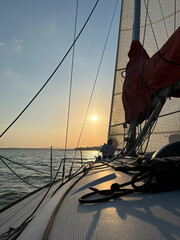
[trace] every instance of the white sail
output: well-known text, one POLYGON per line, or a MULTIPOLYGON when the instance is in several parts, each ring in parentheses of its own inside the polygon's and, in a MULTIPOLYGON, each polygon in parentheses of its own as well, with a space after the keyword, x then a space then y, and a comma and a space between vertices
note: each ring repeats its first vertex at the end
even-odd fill
MULTIPOLYGON (((146 50, 150 57, 159 50, 166 41, 180 25, 180 1, 172 0, 153 0, 147 1, 141 1, 141 12, 140 35, 140 41, 146 50)), ((109 128, 109 137, 116 139, 118 142, 118 147, 123 149, 124 143, 124 131, 127 132, 128 128, 124 129, 123 124, 125 121, 124 111, 122 101, 122 88, 124 80, 123 71, 129 59, 127 55, 129 51, 132 39, 132 34, 134 14, 134 1, 126 0, 122 1, 121 18, 117 58, 113 93, 112 100, 112 104, 109 128)), ((159 118, 156 127, 151 135, 147 151, 155 151, 169 142, 176 141, 180 138, 180 113, 178 112, 180 109, 180 99, 176 98, 168 99, 160 114, 163 115, 168 113, 177 112, 173 114, 159 118)))

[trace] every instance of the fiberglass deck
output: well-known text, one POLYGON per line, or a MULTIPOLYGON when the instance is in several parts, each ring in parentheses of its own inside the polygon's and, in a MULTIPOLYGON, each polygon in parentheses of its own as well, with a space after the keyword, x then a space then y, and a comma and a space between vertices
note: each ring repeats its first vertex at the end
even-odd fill
MULTIPOLYGON (((89 192, 88 186, 93 186, 99 189, 109 189, 112 183, 122 183, 130 180, 132 176, 119 172, 115 171, 110 167, 103 167, 98 169, 90 170, 88 174, 77 181, 82 175, 74 178, 57 191, 55 195, 45 202, 37 212, 35 216, 18 238, 18 240, 38 240, 42 239, 57 240, 119 240, 150 240, 154 239, 163 240, 176 240, 180 239, 180 190, 169 192, 165 192, 156 194, 146 193, 131 194, 111 201, 101 203, 84 205, 78 201, 81 196, 89 192)), ((24 214, 26 215, 29 210, 31 212, 35 204, 43 193, 38 193, 28 198, 1 214, 1 221, 6 228, 18 225, 24 214), (7 220, 17 213, 13 219, 11 224, 6 224, 10 221, 7 220), (27 206, 27 201, 33 203, 27 206)), ((52 188, 56 189, 57 185, 52 188)))
POLYGON ((106 169, 90 171, 88 175, 79 181, 68 194, 60 206, 56 214, 49 233, 48 239, 53 240, 59 239, 88 240, 92 239, 113 240, 119 239, 124 240, 146 239, 150 240, 155 239, 169 240, 180 239, 180 190, 155 194, 142 193, 127 195, 121 199, 119 198, 112 201, 101 203, 85 205, 79 203, 78 198, 89 192, 88 186, 95 186, 99 189, 106 189, 110 187, 112 183, 116 182, 121 183, 130 179, 131 177, 123 173, 117 172, 110 168, 106 169))

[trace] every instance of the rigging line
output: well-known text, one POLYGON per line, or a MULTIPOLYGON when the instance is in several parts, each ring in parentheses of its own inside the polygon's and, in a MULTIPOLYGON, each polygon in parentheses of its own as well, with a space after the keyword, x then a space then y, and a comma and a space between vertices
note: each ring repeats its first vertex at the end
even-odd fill
POLYGON ((150 127, 146 133, 144 137, 139 146, 136 147, 136 150, 137 154, 140 154, 140 151, 142 153, 143 146, 145 143, 146 141, 146 145, 143 152, 144 155, 146 151, 149 143, 150 137, 151 133, 150 135, 150 130, 152 127, 151 125, 150 127))
POLYGON ((18 175, 15 171, 11 169, 5 161, 0 157, 0 159, 6 166, 9 170, 21 180, 25 183, 35 188, 40 188, 34 185, 29 183, 18 175))
MULTIPOLYGON (((102 53, 100 61, 97 72, 94 83, 90 97, 86 113, 84 119, 82 127, 78 141, 76 149, 77 147, 78 149, 79 145, 81 138, 82 134, 85 124, 88 113, 90 106, 90 105, 94 91, 97 80, 101 66, 105 51, 109 37, 111 29, 115 14, 119 0, 117 0, 116 3, 112 18, 110 24, 108 32, 105 43, 102 53)), ((77 149, 75 152, 74 159, 76 156, 77 149)))
MULTIPOLYGON (((149 115, 151 110, 152 96, 151 91, 150 93, 150 97, 149 104, 147 110, 145 121, 145 125, 146 124, 149 118, 149 115)), ((147 149, 149 143, 149 139, 148 141, 145 149, 147 149)), ((146 133, 147 136, 148 131, 152 130, 151 129, 151 125, 150 128, 146 133)), ((143 144, 143 140, 141 145, 143 146, 144 142, 143 144)), ((158 120, 158 117, 157 118, 158 120)), ((150 135, 149 136, 150 138, 150 135)))
MULTIPOLYGON (((74 43, 72 55, 71 72, 70 80, 69 95, 68 109, 67 120, 66 130, 65 145, 64 159, 63 164, 62 183, 64 181, 65 165, 66 164, 65 161, 67 150, 68 133, 69 127, 70 112, 71 102, 72 85, 73 76, 74 62, 75 45, 74 43)), ((75 18, 74 35, 74 40, 75 42, 76 34, 77 25, 78 9, 78 0, 77 0, 76 5, 76 13, 75 18)))
MULTIPOLYGON (((142 44, 144 48, 145 38, 147 24, 148 12, 149 4, 149 0, 147 2, 146 10, 146 14, 144 27, 143 40, 142 44)), ((143 49, 141 51, 141 60, 142 62, 143 49)))
MULTIPOLYGON (((159 22, 163 21, 163 19, 157 19, 159 20, 150 21, 152 22, 146 25, 149 26, 152 24, 153 25, 157 23, 161 23, 159 22)), ((172 14, 168 15, 165 17, 163 18, 166 19, 170 18, 175 14, 176 14, 180 12, 180 8, 178 11, 177 9, 175 13, 170 13, 172 14)), ((121 29, 121 32, 132 31, 132 27, 130 28, 121 29)), ((144 28, 143 24, 142 26, 141 24, 140 28, 144 28)))
POLYGON ((176 29, 176 0, 174 0, 174 33, 176 29))
MULTIPOLYGON (((142 147, 147 139, 149 140, 147 142, 146 145, 144 152, 145 152, 147 148, 149 143, 150 137, 152 134, 154 130, 157 123, 159 117, 163 117, 166 116, 180 112, 180 110, 178 111, 174 111, 176 112, 168 113, 160 116, 156 116, 158 117, 152 122, 150 127, 146 134, 146 137, 145 135, 143 142, 142 140, 141 145, 142 147)), ((147 123, 147 120, 146 121, 147 123)))
POLYGON ((145 143, 145 141, 147 141, 146 144, 144 151, 144 154, 146 152, 150 139, 150 137, 154 130, 157 124, 158 119, 155 119, 152 123, 150 127, 148 132, 146 133, 146 137, 144 139, 141 144, 141 149, 142 147, 145 143))
POLYGON ((162 6, 160 0, 158 0, 161 12, 163 19, 166 32, 167 36, 168 39, 169 37, 167 27, 165 20, 164 15, 162 8, 162 6))
POLYGON ((158 117, 155 119, 154 119, 149 127, 149 128, 144 137, 140 145, 141 145, 141 149, 142 147, 145 143, 146 139, 147 140, 144 152, 145 153, 147 149, 150 139, 150 137, 152 134, 157 124, 158 118, 158 117))
POLYGON ((168 116, 173 114, 178 113, 180 112, 180 110, 179 110, 169 113, 158 116, 158 118, 161 117, 168 116))
MULTIPOLYGON (((157 41, 154 30, 152 24, 152 22, 149 15, 149 12, 147 12, 149 21, 150 23, 151 28, 155 42, 157 49, 158 51, 159 49, 157 41)), ((144 0, 144 4, 146 9, 147 9, 146 2, 145 0, 144 0)))
POLYGON ((116 71, 122 71, 127 69, 125 68, 118 68, 120 69, 116 69, 116 71))
POLYGON ((28 169, 41 173, 49 175, 49 173, 39 170, 31 168, 32 167, 28 167, 22 164, 9 159, 0 155, 0 158, 4 159, 15 164, 23 167, 27 169, 28 169))
POLYGON ((124 123, 117 123, 119 124, 110 125, 110 127, 114 127, 122 125, 124 125, 124 123))
POLYGON ((80 36, 88 22, 96 7, 99 1, 100 0, 97 0, 91 12, 83 26, 77 36, 74 41, 71 45, 70 47, 60 62, 53 72, 44 84, 36 94, 26 106, 21 112, 15 119, 4 131, 0 136, 0 139, 9 129, 20 117, 26 110, 36 98, 48 83, 56 72, 61 65, 64 61, 73 47, 76 42, 80 36))
MULTIPOLYGON (((68 135, 69 125, 70 113, 71 101, 72 85, 73 77, 74 61, 75 48, 75 44, 74 43, 72 55, 71 71, 70 83, 69 94, 68 110, 67 121, 66 134, 65 145, 65 149, 64 158, 66 158, 67 147, 68 135)), ((78 10, 78 5, 79 1, 77 0, 76 5, 76 12, 75 19, 74 34, 74 40, 75 42, 76 34, 77 26, 78 10)))

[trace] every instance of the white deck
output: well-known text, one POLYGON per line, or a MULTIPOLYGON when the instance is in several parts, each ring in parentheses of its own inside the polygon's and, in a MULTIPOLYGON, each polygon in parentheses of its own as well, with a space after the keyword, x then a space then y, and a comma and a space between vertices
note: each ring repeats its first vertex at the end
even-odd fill
POLYGON ((106 189, 110 187, 113 182, 123 183, 131 178, 125 174, 119 172, 115 172, 110 167, 108 170, 104 170, 99 172, 95 171, 89 173, 87 177, 81 179, 69 193, 61 205, 56 215, 50 231, 48 239, 66 239, 91 240, 89 239, 115 240, 119 239, 123 240, 148 239, 150 240, 155 239, 167 239, 169 240, 180 239, 180 191, 167 192, 156 194, 132 194, 121 199, 120 198, 113 201, 88 205, 83 205, 78 202, 79 197, 90 191, 87 186, 96 186, 100 189, 106 189), (105 176, 109 176, 112 180, 97 184, 105 176), (116 179, 113 178, 115 173, 116 179))
POLYGON ((89 239, 106 240, 118 239, 125 240, 140 240, 164 239, 171 240, 180 239, 180 190, 155 194, 146 193, 146 194, 141 193, 128 195, 122 198, 123 199, 118 198, 113 201, 110 201, 101 203, 84 205, 79 203, 78 198, 91 191, 87 187, 93 186, 99 189, 106 189, 110 188, 111 184, 115 182, 122 183, 131 179, 131 177, 125 174, 115 171, 111 168, 103 168, 105 169, 91 170, 87 175, 77 182, 74 186, 68 193, 63 201, 63 194, 73 185, 77 178, 71 181, 56 193, 53 198, 41 208, 42 212, 39 210, 34 219, 29 224, 19 237, 18 239, 30 239, 37 240, 44 239, 55 240, 59 239, 66 240, 91 240, 89 239), (48 222, 51 222, 50 229, 46 235, 48 222), (57 208, 57 213, 53 213, 55 208, 57 208), (52 214, 54 214, 54 218, 50 220, 52 214))

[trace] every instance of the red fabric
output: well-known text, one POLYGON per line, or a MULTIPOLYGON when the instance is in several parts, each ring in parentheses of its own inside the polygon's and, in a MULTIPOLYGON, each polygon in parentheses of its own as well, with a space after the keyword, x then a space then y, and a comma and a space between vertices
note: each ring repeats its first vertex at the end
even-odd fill
POLYGON ((165 87, 179 80, 180 80, 180 27, 179 27, 169 39, 163 46, 160 50, 160 55, 163 57, 159 56, 158 52, 151 57, 146 63, 144 67, 143 78, 149 87, 155 90, 165 87), (166 62, 166 61, 162 59, 162 57, 169 61, 170 62, 166 62), (168 63, 171 62, 173 63, 168 63), (172 64, 175 63, 177 64, 172 64))
MULTIPOLYGON (((160 50, 160 56, 158 52, 150 58, 145 50, 139 42, 140 41, 133 41, 128 55, 130 59, 126 67, 126 76, 123 87, 123 91, 122 98, 125 111, 125 120, 128 124, 132 118, 139 113, 139 123, 146 119, 148 117, 146 111, 150 101, 150 89, 157 90, 167 86, 179 80, 180 80, 180 61, 180 26, 173 35, 169 39, 160 50)), ((171 95, 180 98, 180 90, 178 90, 171 95)))
POLYGON ((150 89, 143 83, 142 78, 140 73, 142 72, 142 67, 144 64, 149 58, 148 54, 147 53, 143 48, 140 42, 138 41, 133 41, 129 52, 128 55, 130 59, 126 67, 126 77, 123 86, 123 91, 122 98, 125 111, 125 120, 128 124, 130 120, 130 119, 138 113, 136 112, 141 112, 147 107, 150 100, 150 89), (141 68, 140 65, 140 58, 141 60, 141 68))

